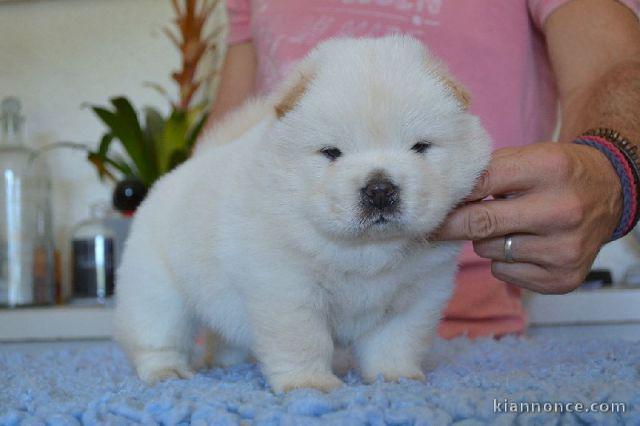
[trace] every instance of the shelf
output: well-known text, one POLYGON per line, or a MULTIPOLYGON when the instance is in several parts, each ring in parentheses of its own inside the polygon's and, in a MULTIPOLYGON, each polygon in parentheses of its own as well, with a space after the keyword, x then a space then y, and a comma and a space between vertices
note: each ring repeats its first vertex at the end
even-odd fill
MULTIPOLYGON (((527 298, 525 305, 528 312, 530 325, 539 329, 544 327, 582 325, 602 325, 631 324, 635 327, 640 327, 640 289, 606 289, 577 291, 564 295, 544 295, 534 294, 527 298)), ((113 311, 112 306, 65 305, 66 306, 9 309, 0 309, 0 342, 46 340, 99 339, 110 338, 112 334, 112 323, 113 311)))
POLYGON ((63 339, 91 339, 110 338, 112 333, 112 322, 113 308, 108 306, 83 306, 68 305, 64 306, 18 308, 14 309, 0 309, 0 341, 54 340, 63 339))
POLYGON ((547 295, 535 294, 529 297, 525 304, 529 317, 530 324, 535 326, 560 325, 634 323, 640 323, 640 289, 626 289, 612 288, 614 289, 580 290, 563 295, 547 295))

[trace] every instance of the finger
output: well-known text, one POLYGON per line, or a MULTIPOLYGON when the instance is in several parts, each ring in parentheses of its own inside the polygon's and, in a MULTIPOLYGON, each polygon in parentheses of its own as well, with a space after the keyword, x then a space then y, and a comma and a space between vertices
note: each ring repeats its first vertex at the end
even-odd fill
POLYGON ((492 274, 498 279, 538 293, 547 294, 562 294, 573 290, 579 286, 582 281, 578 274, 562 274, 554 269, 548 269, 541 266, 529 263, 513 263, 497 262, 493 261, 491 267, 492 274))
POLYGON ((495 151, 488 167, 480 176, 472 192, 466 199, 466 201, 474 201, 481 200, 491 195, 499 195, 520 192, 534 187, 537 181, 537 174, 532 171, 527 162, 523 161, 516 148, 507 148, 495 151))
POLYGON ((482 201, 465 205, 453 211, 439 230, 432 236, 436 240, 479 240, 512 234, 524 233, 529 234, 546 234, 565 222, 557 220, 561 213, 552 208, 545 208, 550 202, 547 196, 543 194, 530 194, 526 196, 511 199, 482 201))
MULTIPOLYGON (((556 258, 554 251, 555 245, 555 239, 545 236, 541 236, 526 234, 516 234, 511 236, 511 256, 514 262, 520 262, 531 263, 544 266, 549 266, 553 265, 556 258)), ((502 236, 472 242, 474 250, 478 256, 496 261, 504 262, 506 260, 505 241, 506 236, 502 236)))
POLYGON ((530 263, 525 263, 521 262, 515 263, 510 263, 495 261, 491 265, 491 273, 499 280, 525 288, 533 291, 540 292, 545 288, 544 283, 550 281, 550 274, 548 270, 541 266, 530 263))
POLYGON ((512 194, 524 191, 546 183, 556 182, 558 176, 566 172, 568 165, 568 159, 566 151, 559 143, 537 143, 517 148, 505 148, 497 150, 492 154, 492 158, 486 171, 480 178, 471 194, 466 200, 470 201, 481 200, 491 195, 512 194))

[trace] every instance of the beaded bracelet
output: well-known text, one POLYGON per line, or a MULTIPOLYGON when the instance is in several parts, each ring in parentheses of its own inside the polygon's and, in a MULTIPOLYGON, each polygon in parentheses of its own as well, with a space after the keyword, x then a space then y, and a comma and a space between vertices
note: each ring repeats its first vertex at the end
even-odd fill
POLYGON ((603 138, 613 144, 618 151, 623 154, 627 162, 633 173, 635 180, 636 195, 638 196, 636 206, 636 216, 633 216, 627 232, 631 231, 636 225, 640 216, 640 162, 638 158, 638 147, 620 134, 619 132, 608 128, 597 128, 595 129, 591 129, 584 133, 585 136, 593 136, 603 138))
POLYGON ((638 150, 637 146, 631 143, 619 133, 613 130, 605 128, 590 129, 582 135, 585 136, 595 136, 603 138, 614 144, 619 151, 624 155, 633 171, 637 182, 640 184, 640 163, 638 157, 638 150))
POLYGON ((622 190, 623 202, 622 214, 618 225, 614 231, 610 241, 618 239, 630 232, 637 223, 640 216, 640 177, 638 171, 637 163, 628 151, 611 140, 601 135, 596 135, 591 131, 582 135, 573 141, 574 143, 593 147, 603 153, 608 159, 614 168, 620 180, 622 190))

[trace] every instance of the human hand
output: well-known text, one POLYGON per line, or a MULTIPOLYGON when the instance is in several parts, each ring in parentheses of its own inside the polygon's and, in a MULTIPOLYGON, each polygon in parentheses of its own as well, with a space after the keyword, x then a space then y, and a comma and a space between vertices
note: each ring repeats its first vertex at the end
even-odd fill
POLYGON ((490 164, 464 205, 453 211, 439 230, 432 238, 438 240, 473 240, 474 251, 480 256, 492 260, 492 273, 496 278, 541 293, 564 293, 574 290, 582 283, 602 245, 608 242, 620 218, 622 207, 621 185, 618 176, 607 158, 597 150, 587 146, 565 143, 544 142, 517 148, 504 148, 494 152, 490 164), (512 236, 512 263, 505 260, 505 236, 512 236), (492 194, 494 199, 481 201, 492 194))

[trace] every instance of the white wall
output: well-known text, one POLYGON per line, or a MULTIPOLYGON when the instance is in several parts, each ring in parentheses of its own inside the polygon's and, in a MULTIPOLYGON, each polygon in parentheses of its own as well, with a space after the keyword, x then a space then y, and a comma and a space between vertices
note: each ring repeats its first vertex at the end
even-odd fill
MULTIPOLYGON (((26 116, 27 138, 29 146, 38 147, 60 140, 87 142, 95 146, 104 129, 90 110, 82 107, 83 103, 105 104, 111 96, 125 94, 138 106, 151 105, 167 110, 167 102, 154 91, 142 85, 146 81, 158 83, 175 92, 168 74, 178 66, 178 54, 161 29, 173 18, 169 0, 26 0, 18 1, 0 2, 0 98, 13 94, 22 100, 26 116)), ((48 157, 53 173, 54 221, 56 242, 63 254, 64 265, 68 264, 68 251, 71 227, 88 216, 89 205, 94 201, 111 200, 111 185, 100 183, 94 170, 81 152, 64 150, 49 153, 48 157)), ((68 268, 64 267, 65 281, 68 284, 68 268)))

